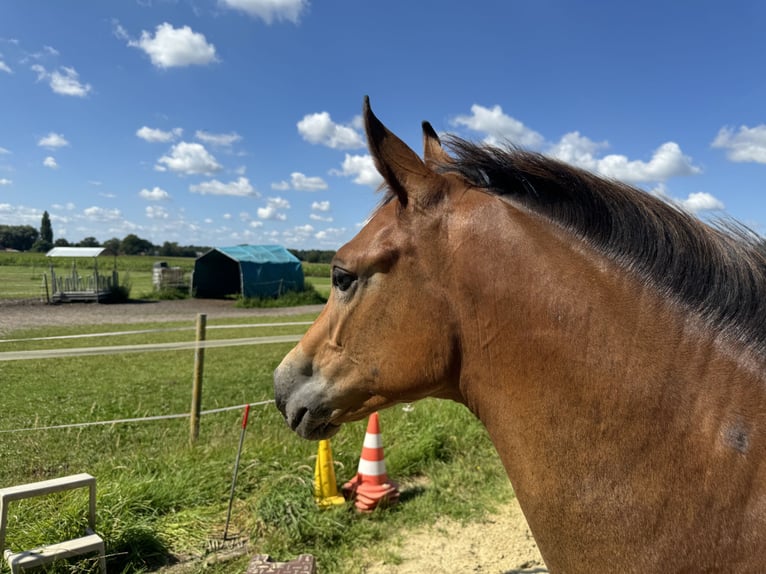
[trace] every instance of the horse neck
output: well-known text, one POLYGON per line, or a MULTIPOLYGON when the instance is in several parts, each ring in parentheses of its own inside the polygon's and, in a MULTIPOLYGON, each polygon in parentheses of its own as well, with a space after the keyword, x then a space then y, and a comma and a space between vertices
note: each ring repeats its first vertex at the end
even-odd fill
POLYGON ((756 374, 743 363, 733 347, 713 338, 703 323, 687 316, 681 307, 606 258, 545 221, 509 206, 500 210, 496 201, 463 222, 462 228, 453 230, 456 246, 452 255, 463 263, 453 272, 454 292, 460 294, 461 364, 460 393, 465 403, 485 424, 522 502, 540 497, 529 506, 542 505, 553 490, 545 490, 549 477, 540 477, 536 467, 568 469, 571 489, 593 465, 607 464, 617 450, 630 456, 674 438, 679 441, 693 418, 703 425, 711 446, 727 420, 736 427, 734 412, 746 413, 747 403, 764 404, 756 374), (590 452, 582 447, 595 441, 604 446, 590 452), (721 408, 709 412, 708 404, 715 403, 721 408), (678 424, 657 425, 660 420, 678 424), (752 379, 752 384, 734 385, 752 379))

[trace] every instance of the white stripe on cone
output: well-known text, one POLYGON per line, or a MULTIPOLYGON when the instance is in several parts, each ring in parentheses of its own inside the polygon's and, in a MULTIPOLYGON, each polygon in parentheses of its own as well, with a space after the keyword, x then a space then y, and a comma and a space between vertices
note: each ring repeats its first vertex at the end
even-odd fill
POLYGON ((358 467, 358 473, 368 476, 381 476, 386 474, 386 469, 384 461, 371 461, 364 459, 360 459, 358 467))
POLYGON ((374 434, 366 433, 364 440, 363 447, 378 449, 383 447, 381 434, 374 434))

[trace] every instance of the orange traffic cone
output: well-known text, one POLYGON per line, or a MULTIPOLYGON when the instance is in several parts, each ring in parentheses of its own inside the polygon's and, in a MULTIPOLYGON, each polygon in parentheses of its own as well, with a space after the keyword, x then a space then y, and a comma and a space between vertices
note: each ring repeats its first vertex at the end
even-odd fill
POLYGON ((397 484, 388 478, 386 471, 378 413, 376 412, 370 416, 356 476, 341 487, 346 498, 354 501, 357 509, 364 512, 370 512, 378 506, 391 506, 397 503, 400 495, 397 484))

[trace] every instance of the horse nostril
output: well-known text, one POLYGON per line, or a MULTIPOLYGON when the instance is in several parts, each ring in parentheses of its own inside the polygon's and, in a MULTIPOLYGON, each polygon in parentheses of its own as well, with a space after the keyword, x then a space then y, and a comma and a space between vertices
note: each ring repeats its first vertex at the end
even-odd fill
POLYGON ((312 377, 313 373, 313 364, 309 361, 305 361, 300 368, 299 373, 302 377, 308 378, 312 377))
POLYGON ((293 417, 288 421, 291 429, 295 431, 309 410, 305 406, 296 411, 293 417))

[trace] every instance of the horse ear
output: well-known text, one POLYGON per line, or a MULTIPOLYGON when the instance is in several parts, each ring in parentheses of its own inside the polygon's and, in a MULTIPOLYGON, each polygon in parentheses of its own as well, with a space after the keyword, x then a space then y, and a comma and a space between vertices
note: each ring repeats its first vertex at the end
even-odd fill
POLYGON ((448 164, 452 160, 442 147, 440 139, 435 131, 429 122, 425 121, 422 123, 424 154, 424 159, 427 166, 432 169, 441 164, 448 164))
POLYGON ((363 114, 369 149, 377 169, 391 189, 397 196, 402 206, 406 207, 411 200, 415 204, 425 205, 437 190, 440 177, 427 167, 417 154, 400 139, 385 127, 373 113, 370 107, 369 98, 365 96, 363 108, 363 114))

